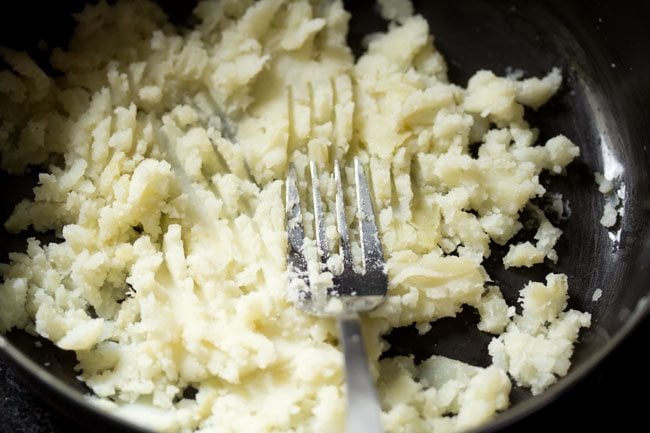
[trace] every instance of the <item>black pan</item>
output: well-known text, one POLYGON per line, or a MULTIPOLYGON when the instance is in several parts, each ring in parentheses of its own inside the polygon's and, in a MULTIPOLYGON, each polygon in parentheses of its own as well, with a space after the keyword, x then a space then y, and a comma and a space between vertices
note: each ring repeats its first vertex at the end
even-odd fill
MULTIPOLYGON (((540 111, 527 113, 527 119, 541 130, 540 142, 562 132, 581 147, 581 157, 570 165, 567 178, 548 177, 542 180, 549 190, 561 192, 570 204, 571 217, 559 226, 566 232, 558 245, 560 263, 541 265, 528 270, 505 270, 499 263, 505 251, 497 249, 485 266, 511 303, 517 299, 519 289, 530 279, 541 280, 548 271, 567 273, 570 281, 570 307, 591 312, 594 325, 582 333, 569 374, 541 396, 533 398, 528 391, 516 388, 511 393, 512 407, 479 431, 495 431, 541 408, 590 372, 647 315, 650 271, 650 188, 649 176, 650 158, 647 148, 650 138, 650 3, 630 1, 536 1, 490 2, 479 0, 414 1, 416 10, 428 19, 438 47, 447 58, 451 80, 463 85, 477 69, 489 69, 499 73, 520 68, 527 75, 543 75, 554 66, 561 67, 566 78, 560 93, 540 111), (624 187, 624 216, 610 231, 599 225, 604 199, 597 191, 592 174, 597 171, 616 174, 624 187), (595 288, 604 292, 599 302, 591 301, 595 288)), ((76 419, 95 431, 142 431, 87 406, 81 394, 88 391, 74 376, 75 357, 42 340, 43 347, 37 348, 32 337, 15 330, 0 341, 0 352, 21 370, 33 388, 65 413, 74 408, 76 419)), ((46 57, 37 47, 42 38, 54 46, 65 44, 73 25, 69 13, 80 9, 84 1, 52 2, 26 0, 2 3, 0 7, 0 45, 29 50, 44 63, 46 57)), ((409 353, 422 360, 435 352, 478 365, 490 363, 485 347, 490 337, 476 330, 477 314, 468 308, 456 318, 439 320, 428 334, 420 336, 411 328, 398 329, 389 336, 392 348, 385 356, 409 353)), ((361 40, 365 34, 387 28, 368 2, 348 1, 348 9, 352 11, 349 41, 359 54, 361 40)), ((19 198, 28 196, 36 175, 32 173, 19 178, 2 175, 3 197, 0 217, 5 218, 19 198)), ((186 23, 192 6, 190 2, 161 1, 175 23, 186 23)), ((6 252, 22 248, 25 236, 17 237, 2 233, 0 261, 6 261, 6 252)))

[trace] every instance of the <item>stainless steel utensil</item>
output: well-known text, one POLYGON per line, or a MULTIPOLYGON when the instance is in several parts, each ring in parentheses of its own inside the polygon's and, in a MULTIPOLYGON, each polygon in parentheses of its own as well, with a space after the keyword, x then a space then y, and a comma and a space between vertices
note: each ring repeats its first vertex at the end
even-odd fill
MULTIPOLYGON (((328 300, 335 300, 336 308, 331 308, 331 303, 316 299, 311 291, 305 249, 305 238, 296 171, 292 165, 289 171, 286 184, 286 214, 289 245, 288 266, 291 278, 301 278, 303 284, 297 303, 305 312, 320 316, 336 316, 339 322, 345 358, 347 399, 347 412, 346 423, 348 433, 376 433, 383 432, 380 416, 381 412, 374 385, 369 369, 360 326, 359 313, 375 308, 385 299, 387 288, 387 278, 383 253, 375 220, 367 181, 360 161, 356 157, 354 161, 358 220, 363 263, 361 272, 354 269, 346 218, 340 167, 337 160, 334 165, 334 176, 336 184, 336 219, 339 237, 339 252, 343 266, 339 273, 333 277, 334 284, 328 288, 326 296, 328 300)), ((322 272, 330 272, 328 261, 330 255, 325 230, 325 219, 316 162, 310 164, 316 244, 322 272)))

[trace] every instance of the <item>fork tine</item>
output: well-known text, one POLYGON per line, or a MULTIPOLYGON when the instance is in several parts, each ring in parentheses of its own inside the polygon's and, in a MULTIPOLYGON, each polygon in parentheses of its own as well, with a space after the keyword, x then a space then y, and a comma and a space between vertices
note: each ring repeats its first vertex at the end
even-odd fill
POLYGON ((304 249, 304 238, 303 219, 300 204, 300 198, 297 183, 297 177, 295 167, 292 163, 288 172, 286 184, 286 212, 288 239, 290 250, 288 256, 288 262, 291 271, 305 279, 307 274, 307 263, 303 253, 304 249))
POLYGON ((317 165, 314 161, 310 161, 310 168, 312 184, 313 207, 315 223, 315 227, 316 241, 322 262, 325 264, 329 256, 329 249, 325 232, 325 220, 322 201, 320 193, 320 183, 318 175, 317 165))
POLYGON ((354 160, 356 182, 357 202, 360 236, 365 273, 377 271, 384 272, 384 257, 375 220, 368 184, 365 176, 364 171, 359 159, 356 156, 354 160))
POLYGON ((352 260, 350 243, 345 211, 345 207, 340 168, 338 160, 334 160, 334 174, 336 185, 336 217, 339 236, 339 249, 343 262, 344 269, 352 269, 352 260))

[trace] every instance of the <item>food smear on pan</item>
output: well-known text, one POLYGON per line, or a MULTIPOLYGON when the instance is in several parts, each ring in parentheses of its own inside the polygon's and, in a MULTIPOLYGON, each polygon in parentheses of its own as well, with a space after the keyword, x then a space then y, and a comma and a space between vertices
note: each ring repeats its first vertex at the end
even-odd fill
MULTIPOLYGON (((562 175, 580 149, 563 135, 538 143, 538 131, 524 120, 524 106, 535 110, 549 100, 562 84, 561 72, 555 68, 542 77, 503 77, 482 69, 463 87, 448 81, 444 57, 436 49, 427 22, 406 2, 381 1, 380 9, 391 22, 387 32, 369 36, 365 53, 356 61, 345 40, 350 16, 338 1, 200 1, 190 28, 176 28, 155 3, 135 0, 89 6, 77 15, 78 25, 67 47, 53 50, 50 62, 57 75, 49 76, 25 54, 3 49, 0 77, 0 166, 13 175, 35 166, 41 172, 32 198, 19 203, 4 227, 11 232, 54 230, 60 241, 48 243, 29 238, 25 252, 11 253, 0 287, 0 332, 18 328, 51 339, 58 347, 76 352, 79 376, 94 393, 90 401, 137 424, 166 432, 342 432, 344 416, 344 379, 335 321, 302 314, 287 297, 286 246, 283 182, 290 161, 304 180, 309 159, 328 167, 338 158, 348 174, 355 155, 368 166, 390 281, 387 301, 362 319, 387 431, 432 432, 456 431, 485 422, 508 406, 512 383, 539 394, 567 373, 579 330, 590 325, 590 314, 567 309, 568 277, 555 273, 521 287, 519 306, 509 305, 482 265, 494 243, 508 247, 503 266, 513 268, 560 260, 553 247, 562 233, 529 200, 546 194, 539 174, 562 175), (420 363, 407 356, 378 360, 389 344, 382 338, 394 328, 415 325, 423 334, 436 319, 455 316, 465 305, 479 310, 479 329, 494 336, 487 349, 493 364, 482 368, 437 355, 420 363), (536 216, 537 233, 529 242, 510 241, 522 228, 519 215, 526 209, 536 216)), ((331 192, 334 180, 322 175, 321 188, 331 192)))

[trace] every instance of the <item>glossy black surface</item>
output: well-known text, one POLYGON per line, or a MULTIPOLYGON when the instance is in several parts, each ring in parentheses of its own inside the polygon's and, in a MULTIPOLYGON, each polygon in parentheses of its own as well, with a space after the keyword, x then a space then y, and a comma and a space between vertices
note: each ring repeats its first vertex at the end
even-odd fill
MULTIPOLYGON (((562 192, 570 207, 572 216, 559 226, 566 232, 557 248, 561 258, 559 263, 535 267, 530 270, 503 270, 500 261, 503 251, 496 251, 485 266, 511 302, 517 298, 519 289, 530 279, 541 279, 549 271, 568 273, 571 289, 571 307, 592 312, 594 325, 581 335, 570 374, 542 396, 532 399, 527 391, 516 388, 511 396, 515 406, 484 428, 489 431, 509 423, 551 400, 586 373, 624 337, 647 310, 640 301, 648 296, 649 233, 650 199, 649 187, 650 97, 650 3, 631 1, 534 1, 502 2, 438 0, 415 2, 416 10, 427 16, 438 47, 448 61, 450 78, 463 86, 476 69, 489 69, 499 73, 520 68, 527 75, 542 75, 555 66, 562 68, 566 80, 559 94, 540 111, 528 113, 527 119, 541 130, 540 141, 562 132, 581 147, 581 157, 570 166, 567 178, 545 177, 544 181, 550 191, 562 192), (616 174, 625 187, 623 221, 609 231, 598 225, 604 202, 593 181, 593 171, 616 174), (590 300, 596 288, 604 292, 598 303, 590 300)), ((467 325, 477 321, 473 311, 466 311, 457 318, 437 322, 429 334, 420 338, 409 329, 399 330, 389 337, 393 345, 392 353, 413 353, 420 359, 437 352, 479 365, 489 362, 485 346, 490 337, 467 325)), ((5 1, 0 8, 0 44, 32 48, 42 37, 59 45, 65 41, 71 21, 64 18, 68 11, 79 7, 82 2, 47 2, 25 1, 8 10, 5 1), (27 20, 27 11, 42 11, 34 19, 27 20)), ((30 373, 35 390, 49 394, 51 401, 76 405, 81 414, 85 410, 92 427, 94 414, 83 406, 77 394, 60 386, 61 381, 79 390, 84 389, 74 377, 72 358, 56 351, 35 347, 32 341, 17 333, 11 336, 17 347, 38 363, 18 360, 30 373), (55 380, 36 369, 45 362, 41 357, 47 358, 55 380), (42 375, 40 379, 33 378, 36 370, 42 375)), ((357 48, 363 35, 387 27, 366 2, 349 1, 353 14, 349 41, 357 48)), ((2 190, 16 193, 5 197, 1 207, 6 212, 11 202, 27 185, 24 181, 3 177, 2 190)), ((168 2, 178 22, 183 22, 189 9, 186 2, 168 2)), ((11 250, 21 239, 1 237, 3 250, 11 250)), ((640 369, 641 365, 628 360, 616 364, 620 369, 630 364, 640 369)))

